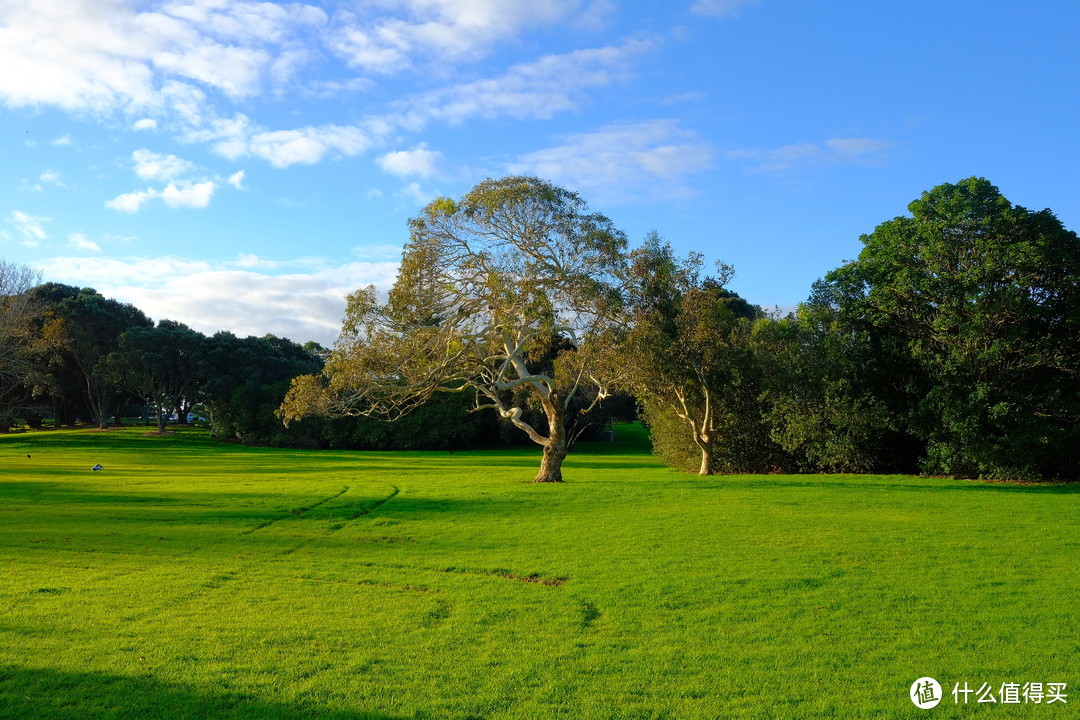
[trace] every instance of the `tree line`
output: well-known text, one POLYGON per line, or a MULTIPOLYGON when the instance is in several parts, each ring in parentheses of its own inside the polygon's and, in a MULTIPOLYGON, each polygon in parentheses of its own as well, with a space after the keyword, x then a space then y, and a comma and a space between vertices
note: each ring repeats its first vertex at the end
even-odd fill
POLYGON ((190 411, 207 418, 216 437, 230 441, 312 448, 424 449, 532 442, 544 448, 536 481, 560 482, 563 461, 577 438, 594 436, 612 418, 639 415, 650 428, 655 454, 672 466, 703 474, 746 472, 909 472, 1008 479, 1073 478, 1080 458, 1080 241, 1048 209, 1036 212, 1012 204, 980 177, 935 187, 863 238, 859 256, 815 282, 806 301, 786 316, 768 313, 728 289, 733 268, 694 252, 681 256, 655 232, 635 249, 607 217, 590 211, 581 196, 535 177, 510 177, 483 182, 458 200, 440 197, 412 219, 398 278, 387 296, 368 286, 350 294, 342 330, 333 350, 272 336, 240 338, 226 331, 207 336, 170 319, 155 323, 137 309, 88 289, 44 282, 28 268, 0 261, 0 430, 20 418, 33 427, 49 416, 58 426, 90 421, 102 428, 132 414, 184 423, 190 411))
POLYGON ((105 297, 94 289, 42 282, 34 271, 8 263, 0 263, 0 342, 4 349, 0 364, 0 429, 8 429, 17 419, 38 428, 49 418, 58 426, 92 423, 101 429, 139 415, 163 429, 168 417, 183 425, 191 413, 212 413, 216 431, 223 437, 242 440, 258 428, 261 411, 273 418, 273 389, 301 373, 319 371, 325 350, 312 343, 304 346, 274 336, 241 338, 225 331, 207 336, 171 319, 155 323, 135 306, 105 297))
POLYGON ((458 200, 439 197, 412 219, 398 279, 385 299, 371 286, 351 294, 341 336, 321 372, 296 377, 279 412, 287 424, 308 417, 373 417, 396 421, 444 395, 468 397, 475 409, 490 408, 544 450, 536 482, 558 482, 580 413, 620 391, 635 397, 651 430, 655 452, 669 464, 706 475, 721 472, 913 472, 1008 479, 1073 477, 1080 457, 1080 241, 1049 210, 1033 211, 1012 204, 986 179, 973 178, 931 189, 909 205, 909 214, 885 222, 863 238, 860 255, 815 283, 806 302, 786 317, 770 315, 727 289, 733 269, 719 262, 709 274, 702 254, 680 257, 654 232, 635 250, 606 216, 591 212, 578 194, 531 176, 484 181, 458 200))
POLYGON ((370 449, 444 449, 521 442, 514 433, 494 416, 470 414, 470 405, 461 397, 440 397, 398 423, 390 424, 366 418, 311 418, 286 428, 276 414, 294 377, 321 371, 329 351, 313 342, 301 344, 274 335, 241 338, 225 330, 208 336, 168 318, 155 323, 136 307, 104 296, 94 289, 42 282, 39 274, 29 268, 0 260, 0 432, 8 430, 17 422, 33 428, 87 425, 104 428, 140 419, 163 433, 167 423, 185 425, 190 415, 206 421, 217 439, 251 444, 311 448, 370 449))

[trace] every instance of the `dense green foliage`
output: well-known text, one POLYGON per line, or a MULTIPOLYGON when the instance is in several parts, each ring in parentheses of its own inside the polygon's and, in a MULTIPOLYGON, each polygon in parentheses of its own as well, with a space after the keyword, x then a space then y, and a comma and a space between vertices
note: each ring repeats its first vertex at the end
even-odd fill
POLYGON ((0 717, 54 720, 143 718, 224 720, 515 719, 913 718, 917 712, 906 695, 913 680, 929 673, 949 691, 955 683, 1068 682, 1069 705, 954 706, 948 693, 933 717, 1065 718, 1073 704, 1078 632, 1075 519, 1080 510, 1077 486, 1023 486, 904 476, 796 475, 699 478, 664 469, 623 425, 616 444, 583 445, 567 459, 568 484, 530 486, 538 454, 533 448, 481 452, 393 453, 303 452, 215 443, 200 429, 147 437, 143 428, 25 433, 0 437, 0 567, 0 717))
POLYGON ((241 338, 224 331, 208 337, 172 320, 152 323, 133 307, 104 298, 92 289, 52 284, 35 286, 33 273, 13 276, 9 294, 2 294, 6 357, 3 365, 0 416, 9 423, 19 418, 39 428, 43 417, 55 418, 54 425, 74 425, 76 418, 99 425, 119 423, 121 413, 139 415, 162 431, 170 414, 176 419, 167 422, 183 424, 189 411, 206 418, 216 439, 281 447, 356 449, 443 449, 512 444, 519 441, 493 413, 474 413, 475 398, 469 394, 438 394, 411 416, 392 424, 369 418, 311 419, 285 428, 276 414, 294 377, 320 371, 327 351, 312 342, 303 346, 275 336, 241 338), (94 389, 100 402, 92 404, 88 388, 94 389))
POLYGON ((728 297, 695 276, 695 257, 681 263, 655 243, 636 252, 651 256, 637 286, 642 294, 623 353, 634 374, 659 455, 672 465, 693 470, 695 444, 702 461, 699 471, 760 471, 771 467, 805 471, 910 472, 1016 479, 1075 477, 1080 457, 1080 240, 1047 210, 1035 213, 1011 204, 988 181, 975 178, 933 189, 909 206, 912 216, 893 219, 862 238, 864 249, 857 259, 816 282, 809 300, 787 318, 761 318, 753 325, 717 308, 728 297))
POLYGON ((632 252, 608 218, 587 211, 581 196, 534 177, 510 177, 483 182, 459 200, 438 199, 412 219, 398 279, 384 303, 372 286, 351 294, 341 336, 333 351, 272 337, 240 339, 226 332, 207 337, 171 320, 153 324, 141 311, 88 289, 38 281, 34 272, 0 261, 0 430, 18 418, 36 428, 47 415, 58 425, 117 422, 125 406, 159 423, 172 412, 182 424, 192 408, 208 417, 216 438, 246 443, 310 448, 441 449, 487 446, 511 441, 513 430, 546 448, 537 480, 554 481, 573 442, 606 427, 611 414, 594 406, 619 386, 638 400, 658 454, 669 465, 703 474, 749 472, 908 472, 1015 479, 1075 477, 1080 461, 1080 240, 1047 210, 1035 212, 1011 204, 986 180, 975 178, 934 188, 909 205, 910 216, 894 217, 863 237, 860 256, 815 282, 808 300, 786 318, 770 316, 726 288, 733 269, 721 263, 707 276, 701 254, 680 258, 654 233, 632 252))
POLYGON ((911 217, 895 218, 863 238, 864 248, 857 260, 827 275, 837 314, 845 330, 867 334, 879 347, 886 346, 885 358, 897 379, 906 378, 912 389, 895 409, 894 419, 925 444, 922 466, 928 472, 1008 478, 1052 477, 1073 474, 1080 461, 1080 347, 1080 237, 1064 228, 1048 209, 1036 213, 1010 203, 987 180, 972 178, 955 185, 941 185, 910 204, 911 217))
POLYGON ((55 401, 53 410, 58 420, 74 421, 73 413, 79 413, 84 420, 95 420, 99 428, 106 428, 110 417, 121 405, 120 387, 109 357, 120 348, 120 337, 126 332, 154 326, 152 322, 139 308, 103 296, 93 289, 49 283, 30 290, 30 296, 46 305, 45 317, 57 325, 58 340, 49 362, 49 393, 55 401))

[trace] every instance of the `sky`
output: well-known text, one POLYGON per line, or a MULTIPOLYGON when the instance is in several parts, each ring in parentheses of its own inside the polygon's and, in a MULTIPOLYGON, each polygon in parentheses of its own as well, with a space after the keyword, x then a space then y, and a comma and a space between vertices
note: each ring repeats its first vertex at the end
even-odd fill
POLYGON ((1068 229, 1080 230, 1080 42, 1080 4, 1071 0, 908 0, 901 2, 774 0, 359 0, 269 3, 240 0, 0 0, 0 258, 39 269, 44 280, 79 285, 134 304, 155 319, 173 319, 206 333, 272 334, 330 345, 339 331, 347 292, 372 283, 385 290, 393 283, 409 219, 438 196, 459 197, 484 178, 531 173, 575 191, 638 244, 654 229, 682 254, 694 250, 735 267, 731 288, 755 304, 788 309, 807 298, 812 282, 860 253, 860 236, 906 211, 907 204, 938 184, 985 176, 1014 204, 1054 211, 1068 229))

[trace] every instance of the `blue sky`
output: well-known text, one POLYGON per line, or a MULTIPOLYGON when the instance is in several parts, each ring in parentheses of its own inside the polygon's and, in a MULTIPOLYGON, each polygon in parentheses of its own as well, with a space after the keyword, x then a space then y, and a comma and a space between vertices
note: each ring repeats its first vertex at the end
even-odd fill
POLYGON ((0 0, 0 258, 40 268, 45 279, 88 287, 137 305, 154 318, 177 319, 207 333, 221 329, 332 343, 340 324, 345 292, 369 283, 391 285, 409 217, 438 195, 458 196, 483 179, 514 173, 535 174, 574 189, 637 242, 654 229, 682 251, 697 250, 736 266, 732 288, 756 304, 789 307, 805 299, 814 280, 859 252, 859 235, 900 214, 923 190, 974 175, 989 178, 1013 202, 1034 209, 1051 208, 1070 229, 1080 230, 1080 49, 1080 4, 1069 0, 910 0, 903 2, 772 0, 671 0, 665 3, 594 0, 367 0, 281 4, 217 0, 0 0))

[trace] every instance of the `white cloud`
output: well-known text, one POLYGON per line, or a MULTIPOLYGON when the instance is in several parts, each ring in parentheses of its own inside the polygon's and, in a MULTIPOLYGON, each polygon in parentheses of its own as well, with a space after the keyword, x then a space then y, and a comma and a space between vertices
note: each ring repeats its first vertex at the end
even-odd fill
POLYGON ((749 162, 754 172, 767 173, 784 173, 803 167, 828 165, 865 164, 879 163, 885 160, 889 151, 896 147, 894 142, 869 138, 839 138, 830 139, 820 143, 803 143, 793 144, 770 150, 760 149, 741 149, 733 150, 728 153, 729 157, 749 162))
MULTIPOLYGON (((454 63, 478 59, 529 29, 581 23, 595 27, 617 7, 611 0, 547 0, 529 3, 506 0, 370 0, 328 13, 311 3, 274 3, 249 0, 158 0, 151 4, 122 0, 39 0, 30 4, 0 1, 0 104, 18 107, 54 106, 71 112, 122 116, 133 131, 153 131, 166 127, 188 141, 211 143, 214 153, 229 159, 258 157, 279 168, 359 155, 401 129, 417 129, 434 118, 453 123, 476 117, 547 118, 580 105, 583 92, 627 77, 630 58, 650 45, 635 39, 620 46, 581 50, 514 66, 501 75, 414 95, 383 116, 372 115, 360 124, 330 123, 290 129, 264 128, 241 114, 227 117, 229 107, 265 93, 302 88, 305 92, 339 94, 372 87, 370 77, 300 77, 309 65, 325 71, 327 48, 367 74, 402 69, 431 61, 441 77, 449 77, 454 63)), ((181 176, 179 171, 168 177, 146 170, 142 177, 166 182, 181 176)), ((432 172, 417 155, 414 175, 432 172)), ((74 144, 69 135, 56 142, 74 144)), ((392 168, 400 160, 386 157, 392 168)))
POLYGON ((437 192, 423 188, 418 182, 409 182, 396 194, 400 197, 410 201, 420 206, 426 205, 439 196, 437 192))
POLYGON ((398 262, 353 262, 331 268, 327 262, 309 258, 280 262, 263 260, 251 255, 241 255, 236 261, 213 263, 169 256, 120 260, 86 257, 58 257, 35 264, 48 278, 80 285, 91 284, 103 294, 132 303, 154 318, 167 318, 180 321, 205 334, 227 329, 241 336, 273 333, 301 343, 311 339, 330 346, 339 332, 345 308, 345 296, 357 288, 371 283, 386 291, 394 283, 398 262), (253 268, 291 265, 312 268, 306 272, 276 275, 254 272, 253 268))
POLYGON ((203 208, 207 207, 216 188, 216 183, 210 180, 199 183, 169 183, 166 188, 159 193, 162 200, 171 208, 185 207, 190 208, 203 208))
POLYGON ((387 153, 376 160, 377 164, 386 172, 401 177, 416 175, 424 178, 428 178, 435 174, 437 165, 443 156, 441 152, 428 150, 425 142, 410 150, 387 153))
POLYGON ((258 133, 251 138, 248 144, 248 153, 266 160, 276 167, 283 168, 293 164, 314 164, 333 151, 349 156, 360 154, 370 146, 370 139, 356 127, 326 126, 322 127, 309 127, 301 129, 258 133))
POLYGON ((230 47, 214 44, 204 44, 191 48, 178 48, 174 51, 158 52, 153 58, 153 66, 170 74, 197 81, 206 85, 215 86, 233 98, 243 98, 256 94, 260 88, 260 73, 269 63, 271 57, 269 53, 260 49, 230 47))
POLYGON ((52 219, 48 217, 35 217, 21 211, 15 210, 9 215, 8 220, 23 237, 36 245, 36 241, 42 240, 48 237, 43 225, 52 219))
POLYGON ((329 98, 371 90, 377 84, 369 78, 355 77, 343 80, 314 80, 303 90, 306 94, 322 98, 329 98))
POLYGON ((652 48, 652 43, 642 40, 632 40, 621 46, 579 50, 560 55, 548 55, 533 62, 516 65, 501 76, 448 87, 414 96, 406 101, 408 109, 399 122, 414 129, 422 127, 428 120, 437 119, 457 123, 473 117, 492 118, 502 117, 547 119, 559 112, 575 109, 580 101, 575 97, 584 90, 608 85, 627 78, 629 62, 634 57, 652 48))
POLYGON ((85 234, 81 233, 73 233, 68 236, 68 242, 70 246, 76 249, 96 252, 100 252, 100 247, 95 243, 87 238, 85 234))
POLYGON ((52 145, 60 147, 69 147, 75 145, 72 137, 69 133, 59 137, 52 141, 52 145))
POLYGON ((692 12, 699 14, 723 18, 738 15, 742 9, 757 2, 757 0, 697 0, 691 8, 692 12))
POLYGON ((60 179, 61 175, 58 171, 47 170, 41 173, 38 178, 39 182, 33 184, 29 181, 25 179, 21 180, 20 185, 21 190, 41 193, 46 190, 41 183, 61 188, 67 188, 66 184, 60 179))
POLYGON ((232 98, 250 97, 262 91, 267 84, 289 83, 305 54, 306 33, 320 31, 329 19, 324 11, 308 5, 230 0, 177 0, 154 3, 152 7, 122 0, 37 0, 33 3, 0 2, 0 100, 15 106, 53 105, 71 111, 155 113, 172 109, 166 89, 171 83, 194 83, 232 98))
POLYGON ((711 148, 694 133, 680 128, 674 120, 656 120, 647 122, 606 126, 595 132, 568 135, 561 145, 526 154, 510 165, 509 170, 515 173, 530 173, 564 183, 573 188, 587 189, 608 201, 635 201, 647 196, 656 197, 685 195, 688 191, 679 183, 682 177, 711 167, 711 148))
POLYGON ((245 175, 245 170, 239 170, 228 178, 226 182, 237 189, 243 189, 243 182, 245 175))
POLYGON ((593 0, 583 11, 575 16, 572 22, 575 26, 586 30, 597 31, 604 29, 608 24, 610 17, 616 14, 619 6, 612 0, 593 0))
POLYGON ((432 60, 444 63, 478 58, 487 54, 495 43, 512 38, 526 28, 551 25, 571 17, 583 4, 582 0, 547 0, 543 2, 507 2, 503 0, 375 0, 358 6, 355 12, 339 12, 330 39, 330 47, 351 65, 371 72, 390 73, 404 70, 420 62, 432 60))
POLYGON ((172 256, 164 256, 153 258, 135 258, 123 260, 119 259, 80 257, 59 257, 34 263, 47 276, 62 282, 89 284, 99 289, 98 285, 111 287, 129 285, 142 286, 154 286, 179 276, 213 270, 212 264, 205 261, 185 259, 172 256))
POLYGON ((188 133, 185 139, 189 141, 214 142, 214 152, 230 161, 252 156, 266 160, 275 167, 284 168, 294 164, 314 164, 331 155, 354 156, 362 153, 370 147, 373 141, 368 133, 355 126, 326 125, 317 127, 311 126, 292 130, 266 131, 253 125, 246 116, 239 114, 232 119, 215 121, 210 129, 188 133))
POLYGON ((67 187, 60 179, 61 175, 58 171, 47 170, 38 177, 40 181, 60 187, 67 187))
POLYGON ((174 179, 192 172, 195 168, 193 163, 170 154, 163 155, 152 152, 146 149, 140 149, 132 152, 132 159, 136 175, 145 180, 153 180, 166 181, 174 179))
POLYGON ((865 158, 869 156, 877 156, 887 152, 894 147, 894 143, 877 139, 865 138, 846 138, 842 139, 831 139, 824 142, 825 146, 831 155, 838 159, 852 158, 857 159, 865 158))
POLYGON ((148 189, 144 191, 137 191, 120 195, 106 202, 105 206, 110 209, 131 214, 138 212, 142 205, 159 194, 153 189, 148 189))
POLYGON ((217 186, 212 179, 197 183, 185 181, 171 182, 161 191, 150 187, 146 190, 123 194, 106 202, 106 207, 120 212, 133 214, 139 211, 146 202, 158 197, 171 208, 207 208, 217 186))
POLYGON ((281 264, 276 261, 268 260, 261 258, 255 254, 247 253, 240 253, 234 263, 238 267, 247 269, 250 268, 275 268, 281 264))

